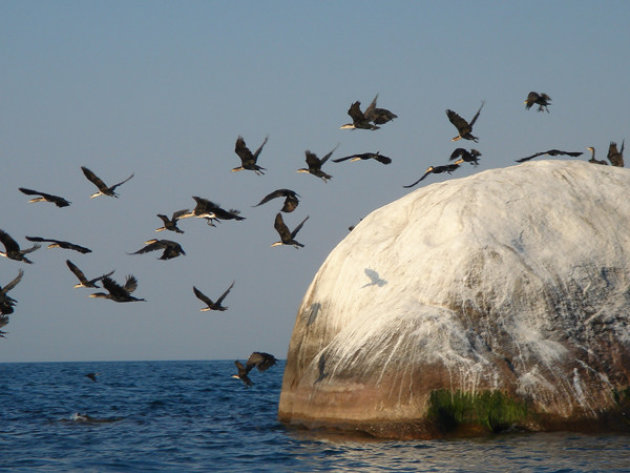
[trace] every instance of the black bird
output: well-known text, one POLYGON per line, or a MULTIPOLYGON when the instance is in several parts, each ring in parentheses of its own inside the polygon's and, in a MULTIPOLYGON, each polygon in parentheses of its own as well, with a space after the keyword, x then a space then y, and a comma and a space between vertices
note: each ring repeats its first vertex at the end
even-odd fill
POLYGON ((232 375, 233 378, 240 379, 246 386, 250 386, 254 384, 248 376, 249 370, 240 361, 236 360, 235 363, 236 368, 237 366, 238 374, 232 375))
MULTIPOLYGON (((22 269, 20 269, 17 276, 11 281, 4 286, 5 287, 0 286, 0 314, 4 316, 10 314, 14 312, 13 306, 18 302, 11 297, 6 294, 17 285, 21 280, 24 273, 22 269)), ((8 316, 6 322, 8 324, 8 316)))
POLYGON ((134 173, 124 180, 118 183, 111 186, 107 186, 104 182, 89 169, 87 167, 81 166, 81 168, 86 178, 96 186, 100 190, 89 197, 94 198, 103 195, 117 198, 118 194, 115 193, 115 189, 129 180, 134 177, 134 173))
MULTIPOLYGON (((0 329, 8 324, 10 319, 8 316, 0 312, 0 329)), ((4 338, 7 332, 0 330, 0 338, 4 338)), ((12 306, 11 309, 12 311, 12 306)))
POLYGON ((220 207, 220 205, 208 200, 194 195, 193 198, 197 203, 190 216, 193 216, 199 218, 206 218, 209 225, 214 225, 212 220, 244 220, 245 218, 239 215, 241 211, 233 209, 227 210, 220 207))
POLYGON ((452 141, 456 141, 463 138, 464 139, 471 140, 477 143, 478 138, 472 134, 472 130, 475 123, 478 118, 481 111, 486 101, 482 101, 480 108, 469 123, 459 115, 455 112, 449 109, 446 110, 446 113, 449 120, 458 130, 458 135, 450 140, 452 141))
POLYGON ((244 170, 252 170, 259 175, 263 175, 266 169, 257 165, 257 159, 268 139, 268 137, 266 137, 260 146, 253 154, 247 146, 243 138, 239 136, 235 144, 235 151, 241 160, 241 166, 232 169, 233 172, 244 170))
POLYGON ((360 101, 353 102, 347 112, 352 119, 352 123, 343 124, 339 129, 362 129, 375 130, 381 128, 371 123, 371 119, 369 119, 366 115, 369 111, 370 107, 374 108, 376 97, 371 105, 366 109, 366 113, 363 113, 360 109, 360 101))
POLYGON ((357 154, 335 159, 331 160, 336 163, 341 162, 348 160, 354 161, 365 160, 373 159, 381 163, 386 165, 391 163, 392 159, 386 156, 380 154, 380 150, 375 153, 367 152, 368 153, 357 154))
POLYGON ((166 260, 174 258, 180 255, 184 255, 186 254, 180 244, 174 241, 163 239, 151 239, 146 241, 144 247, 130 254, 142 254, 153 251, 162 250, 162 254, 159 259, 162 260, 166 260))
POLYGON ((36 244, 32 247, 28 249, 21 250, 19 245, 9 234, 2 230, 0 230, 0 242, 2 242, 5 247, 5 252, 0 252, 0 256, 1 256, 18 261, 22 261, 29 264, 33 263, 24 255, 39 249, 42 245, 36 244))
POLYGON ((539 93, 532 91, 530 91, 524 103, 528 111, 534 104, 538 105, 538 112, 545 110, 549 114, 548 106, 551 99, 546 93, 539 93))
POLYGON ((235 364, 238 370, 238 374, 231 376, 242 380, 247 386, 251 386, 253 384, 248 375, 251 370, 256 367, 261 372, 266 370, 275 365, 277 360, 273 355, 263 352, 253 352, 248 359, 245 366, 239 360, 235 361, 235 364))
POLYGON ((184 218, 191 217, 192 215, 188 209, 184 209, 173 212, 171 218, 163 214, 156 214, 163 222, 163 226, 156 229, 156 232, 167 230, 173 231, 177 233, 185 233, 180 229, 178 228, 177 223, 179 219, 184 218))
POLYGON ((422 177, 413 183, 408 185, 402 187, 409 188, 414 186, 417 184, 430 174, 439 174, 445 172, 450 174, 459 167, 459 164, 447 164, 449 165, 434 166, 430 166, 425 172, 422 177))
POLYGON ((73 250, 84 254, 92 252, 92 250, 88 248, 75 244, 65 241, 58 240, 54 239, 50 239, 34 236, 25 236, 26 239, 32 242, 36 242, 40 243, 45 242, 49 242, 48 248, 59 248, 73 250))
POLYGON ((605 165, 609 165, 608 164, 605 160, 597 160, 595 157, 595 148, 593 147, 587 147, 588 150, 591 151, 591 157, 588 162, 595 164, 605 165))
POLYGON ((113 275, 114 271, 108 273, 92 279, 88 280, 85 276, 83 272, 73 263, 69 260, 66 260, 66 264, 72 273, 77 277, 80 282, 74 285, 74 288, 79 288, 83 287, 88 288, 97 288, 99 287, 96 283, 104 278, 113 275))
POLYGON ((451 154, 449 160, 453 160, 460 156, 460 159, 453 164, 460 164, 464 162, 468 162, 475 166, 479 165, 478 157, 482 155, 478 150, 472 149, 469 151, 463 148, 456 148, 451 154))
POLYGON ((567 155, 572 157, 576 157, 582 155, 582 152, 571 152, 563 151, 555 149, 551 149, 543 152, 534 153, 533 155, 518 159, 516 162, 521 163, 542 155, 548 155, 552 156, 567 155))
POLYGON ((71 203, 62 197, 30 189, 22 187, 19 187, 19 190, 23 193, 27 195, 38 195, 41 197, 36 197, 29 200, 29 203, 40 202, 49 202, 53 203, 58 207, 65 207, 70 205, 71 203))
POLYGON ((368 108, 364 111, 365 118, 373 122, 374 124, 379 125, 384 124, 392 120, 398 116, 386 109, 382 108, 375 107, 378 94, 377 94, 368 108))
POLYGON ((85 376, 94 382, 98 381, 97 380, 96 376, 97 378, 98 373, 92 372, 85 374, 85 376))
POLYGON ((611 165, 619 167, 624 167, 623 152, 624 152, 625 140, 623 140, 620 150, 617 149, 617 144, 614 142, 610 142, 608 153, 607 157, 611 164, 611 165))
POLYGON ((200 311, 208 311, 212 310, 225 311, 228 307, 221 305, 222 302, 228 294, 234 285, 234 281, 222 295, 214 302, 193 285, 193 291, 196 297, 206 304, 206 307, 201 308, 200 311))
POLYGON ((252 207, 256 207, 264 204, 275 198, 281 197, 285 198, 283 206, 281 211, 289 213, 291 212, 298 206, 299 202, 298 198, 299 196, 296 192, 289 189, 277 189, 267 195, 257 204, 252 207))
POLYGON ((133 275, 128 275, 123 287, 107 276, 102 278, 103 289, 107 289, 108 293, 99 292, 90 294, 90 298, 103 298, 112 300, 116 302, 124 302, 145 301, 145 299, 132 296, 131 293, 135 291, 138 285, 137 280, 133 275))
POLYGON ((279 213, 275 216, 274 227, 280 236, 281 240, 274 243, 270 246, 290 245, 294 246, 297 250, 298 247, 304 247, 304 245, 296 241, 295 237, 309 217, 308 216, 298 225, 297 225, 293 231, 290 231, 284 222, 281 213, 279 213))
POLYGON ((331 156, 340 144, 337 144, 330 152, 326 154, 323 158, 319 159, 315 154, 308 150, 305 151, 306 161, 308 168, 301 168, 297 170, 297 172, 304 173, 308 173, 320 178, 325 182, 332 178, 332 176, 320 170, 325 163, 331 156))

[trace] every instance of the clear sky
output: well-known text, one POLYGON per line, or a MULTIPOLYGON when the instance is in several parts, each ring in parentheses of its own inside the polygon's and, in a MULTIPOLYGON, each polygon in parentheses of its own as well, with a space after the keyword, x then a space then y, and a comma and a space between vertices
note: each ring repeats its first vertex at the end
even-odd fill
POLYGON ((257 349, 285 358, 298 306, 309 284, 325 257, 364 215, 414 190, 401 187, 416 180, 429 165, 445 164, 455 146, 476 147, 483 154, 479 167, 463 166, 453 176, 431 175, 420 186, 514 164, 515 159, 552 148, 581 152, 593 145, 603 160, 610 140, 630 139, 630 28, 630 1, 429 2, 319 1, 222 2, 214 1, 0 1, 0 226, 26 248, 25 234, 65 240, 92 248, 90 255, 44 247, 31 254, 32 265, 0 259, 0 284, 4 286, 23 268, 25 277, 10 293, 18 302, 0 345, 0 361, 132 360, 244 358, 257 349), (76 280, 64 264, 69 258, 91 278, 113 269, 117 282, 132 273, 140 282, 135 294, 148 301, 123 304, 88 297, 90 289, 73 289, 76 280), (153 231, 162 224, 155 214, 194 207, 193 194, 241 211, 246 220, 208 227, 202 219, 181 220, 183 235, 153 231), (279 199, 252 209, 263 196, 277 188, 293 188, 301 197, 299 208, 283 217, 291 228, 310 215, 297 238, 305 248, 269 247, 278 238, 272 223, 283 202, 279 199), (333 158, 376 150, 394 159, 388 167, 376 162, 327 162, 323 169, 334 176, 329 183, 295 171, 303 166, 307 148, 321 157, 339 143, 333 158), (346 109, 357 99, 366 107, 378 92, 378 104, 399 116, 376 131, 338 129, 349 120, 346 109), (456 131, 444 115, 448 107, 470 119, 484 99, 486 104, 474 128, 480 142, 451 143, 456 131), (152 237, 177 240, 188 254, 170 261, 158 261, 159 254, 128 255, 152 237), (253 151, 269 135, 258 162, 268 173, 230 172, 239 162, 233 145, 240 134, 253 151), (120 198, 89 198, 96 188, 82 176, 81 165, 91 169, 110 185, 135 172, 135 177, 118 189, 120 198), (192 293, 193 284, 214 299, 236 281, 225 302, 226 312, 199 312, 203 305, 192 293), (48 203, 30 204, 18 186, 64 196, 73 204, 63 209, 48 203), (523 101, 530 90, 548 93, 553 98, 549 114, 524 109, 523 101))

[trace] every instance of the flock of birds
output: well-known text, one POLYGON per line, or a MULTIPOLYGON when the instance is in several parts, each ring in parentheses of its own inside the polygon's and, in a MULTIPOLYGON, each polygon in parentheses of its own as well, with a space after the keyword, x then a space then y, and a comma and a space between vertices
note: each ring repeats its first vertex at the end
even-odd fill
MULTIPOLYGON (((135 276, 129 274, 122 284, 111 278, 113 271, 88 279, 78 266, 67 258, 66 265, 79 281, 74 288, 103 288, 106 292, 92 292, 89 297, 108 299, 117 303, 146 301, 133 295, 139 284, 135 276)), ((245 220, 236 209, 226 209, 207 199, 193 195, 196 206, 192 210, 186 209, 174 211, 171 215, 157 214, 163 225, 154 230, 158 232, 169 231, 179 235, 184 232, 177 226, 180 220, 190 218, 204 219, 208 225, 215 226, 216 222, 227 220, 245 220)), ((299 206, 299 195, 291 189, 282 188, 269 193, 252 207, 257 207, 279 198, 283 199, 282 207, 275 217, 273 225, 280 238, 270 246, 286 245, 301 249, 304 245, 295 239, 309 217, 307 216, 291 230, 284 221, 282 213, 292 213, 299 206)), ((5 251, 0 251, 0 256, 28 264, 32 263, 28 255, 41 247, 40 243, 48 243, 48 248, 60 248, 85 254, 91 252, 89 248, 70 242, 36 236, 24 236, 35 245, 23 249, 6 231, 0 229, 0 242, 4 245, 5 251)), ((341 125, 341 129, 376 130, 398 116, 387 109, 376 107, 378 93, 363 112, 359 101, 353 102, 347 112, 352 122, 341 125)), ((450 155, 448 164, 429 166, 421 177, 403 188, 412 188, 431 174, 452 173, 464 162, 477 166, 482 155, 478 150, 458 147, 450 155)), ((232 168, 234 172, 248 170, 264 176, 266 169, 257 162, 269 137, 266 137, 253 153, 240 135, 236 141, 234 150, 240 161, 240 166, 232 168)), ((161 252, 160 260, 168 260, 186 254, 179 242, 167 239, 152 239, 145 242, 143 247, 128 254, 137 255, 157 251, 161 252)), ((477 143, 480 139, 473 134, 473 128, 479 118, 485 103, 484 101, 469 122, 450 108, 446 110, 447 117, 458 133, 451 141, 467 140, 477 143)), ((263 372, 275 363, 273 355, 254 351, 245 365, 236 360, 237 376, 248 386, 252 384, 247 375, 255 366, 263 372)), ((7 294, 21 282, 24 272, 21 268, 16 277, 0 289, 0 329, 8 323, 17 301, 7 294)), ((304 151, 307 167, 296 170, 301 173, 308 173, 326 182, 333 177, 321 169, 337 149, 337 145, 321 158, 309 150, 304 151)), ((81 166, 82 174, 98 189, 89 197, 105 196, 119 198, 116 189, 133 178, 133 173, 123 180, 113 185, 108 185, 87 167, 81 166)), ((234 280, 225 291, 214 301, 194 285, 193 293, 204 305, 200 311, 224 311, 228 308, 222 304, 234 286, 234 280)), ((71 202, 60 196, 19 186, 19 191, 31 197, 29 203, 44 202, 51 203, 60 208, 70 206, 71 202)), ((347 161, 375 160, 384 165, 390 164, 393 160, 377 151, 351 155, 331 160, 336 163, 347 161)), ((539 112, 545 111, 549 113, 551 98, 546 94, 531 91, 524 102, 526 109, 537 106, 539 112)), ((618 150, 616 142, 610 142, 607 158, 612 165, 623 167, 624 141, 618 150)), ((556 156, 563 155, 574 157, 580 156, 582 152, 551 149, 515 160, 520 163, 544 155, 556 156)), ((599 164, 608 164, 595 159, 595 148, 589 147, 591 158, 589 162, 599 164)), ((7 333, 0 330, 0 338, 7 333)))

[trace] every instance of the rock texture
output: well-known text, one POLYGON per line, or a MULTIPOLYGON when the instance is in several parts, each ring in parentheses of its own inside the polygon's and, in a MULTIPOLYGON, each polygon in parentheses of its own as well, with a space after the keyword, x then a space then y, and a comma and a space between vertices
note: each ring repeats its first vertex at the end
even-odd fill
POLYGON ((630 430, 630 170, 575 161, 542 161, 494 170, 421 188, 371 213, 332 251, 309 286, 298 312, 290 344, 279 407, 279 418, 287 424, 360 431, 383 437, 408 438, 515 428, 538 430, 630 430))

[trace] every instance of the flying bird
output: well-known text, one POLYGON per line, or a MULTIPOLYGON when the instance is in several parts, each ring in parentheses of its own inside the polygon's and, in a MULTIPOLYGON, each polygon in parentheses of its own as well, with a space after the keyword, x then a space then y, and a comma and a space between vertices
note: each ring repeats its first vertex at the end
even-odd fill
POLYGON ((450 140, 452 141, 456 141, 463 138, 464 139, 471 140, 478 143, 478 138, 472 134, 472 130, 475 123, 478 118, 481 111, 485 103, 483 100, 479 109, 470 122, 468 122, 455 112, 449 109, 446 110, 446 113, 449 120, 458 130, 458 135, 450 140))
POLYGON ((113 275, 114 271, 108 273, 92 279, 88 280, 82 271, 73 263, 69 260, 66 260, 66 264, 70 270, 77 278, 80 282, 72 286, 75 288, 79 288, 83 287, 88 288, 97 288, 99 287, 96 283, 104 278, 113 275))
POLYGON ((236 368, 237 366, 238 374, 232 375, 233 378, 240 379, 246 386, 250 386, 254 384, 253 383, 249 377, 248 375, 249 371, 240 361, 236 360, 235 363, 236 368))
POLYGON ((193 198, 197 203, 190 216, 193 216, 199 218, 205 218, 208 224, 214 226, 213 220, 244 220, 245 218, 239 215, 241 211, 233 209, 227 210, 220 207, 221 206, 209 200, 194 195, 193 198))
MULTIPOLYGON (((0 286, 0 315, 5 316, 14 312, 14 306, 18 301, 7 295, 8 292, 12 289, 21 281, 24 271, 20 269, 17 276, 11 281, 4 286, 5 287, 0 286)), ((8 323, 8 316, 7 319, 6 323, 8 323)), ((0 325, 0 329, 1 327, 4 325, 0 325)))
POLYGON ((604 160, 597 160, 595 157, 595 148, 593 147, 587 147, 586 149, 590 151, 591 151, 591 157, 588 162, 590 163, 604 165, 608 165, 608 163, 604 160))
POLYGON ((137 280, 133 275, 127 276, 125 284, 122 286, 107 276, 102 278, 103 289, 107 289, 108 293, 99 292, 90 294, 90 298, 103 298, 112 300, 120 303, 124 302, 145 301, 145 299, 132 296, 131 293, 135 291, 138 285, 137 280))
POLYGON ((179 219, 185 218, 193 216, 188 209, 184 209, 173 212, 171 218, 163 214, 156 214, 163 222, 163 226, 159 227, 154 231, 158 232, 166 230, 173 231, 177 233, 184 233, 182 230, 178 228, 177 223, 179 219))
POLYGON ((51 243, 46 247, 51 248, 59 248, 73 250, 84 254, 92 252, 92 250, 83 246, 68 242, 54 239, 49 239, 36 236, 24 236, 28 241, 40 243, 45 242, 51 243))
POLYGON ((373 122, 374 124, 379 125, 384 124, 392 120, 398 116, 386 109, 382 108, 376 108, 376 102, 378 97, 378 93, 370 104, 364 113, 365 118, 373 122))
MULTIPOLYGON (((360 102, 355 100, 351 105, 347 112, 350 117, 352 118, 352 122, 344 124, 339 129, 360 129, 375 130, 381 127, 372 124, 370 119, 360 110, 360 102)), ((366 108, 366 113, 368 110, 366 108)), ((372 104, 375 105, 375 102, 372 104)))
POLYGON ((301 168, 297 170, 297 172, 304 173, 308 173, 320 178, 325 182, 332 178, 332 176, 320 170, 325 163, 331 156, 340 144, 337 144, 330 152, 326 154, 323 158, 319 159, 315 154, 308 150, 305 151, 306 161, 308 168, 301 168))
POLYGON ((253 170, 258 175, 263 175, 266 169, 257 165, 257 160, 264 146, 268 140, 267 136, 260 146, 253 154, 247 146, 243 138, 239 136, 235 144, 235 151, 241 160, 241 166, 232 169, 233 172, 244 170, 253 170))
POLYGON ((468 162, 475 166, 477 166, 479 163, 478 159, 481 154, 478 150, 472 149, 469 151, 463 148, 456 148, 451 154, 449 160, 453 160, 459 157, 460 159, 453 164, 460 164, 464 162, 468 162))
POLYGON ((159 259, 162 260, 166 260, 174 258, 178 256, 186 254, 180 244, 174 241, 163 239, 151 239, 146 241, 144 247, 130 254, 143 254, 148 252, 160 250, 163 251, 159 259))
POLYGON ((117 198, 118 194, 115 193, 115 189, 129 180, 134 177, 134 173, 124 180, 118 183, 111 186, 107 186, 104 182, 89 169, 87 167, 81 166, 81 168, 86 178, 96 186, 100 190, 89 197, 94 198, 103 195, 117 198))
POLYGON ((293 231, 290 231, 284 222, 281 213, 279 213, 275 216, 274 227, 280 236, 281 240, 274 243, 270 246, 290 245, 294 246, 297 250, 298 247, 304 247, 304 245, 296 241, 295 237, 309 217, 308 216, 298 225, 297 225, 293 231))
POLYGON ((528 111, 534 104, 538 105, 538 111, 540 112, 544 110, 549 114, 548 106, 551 99, 546 93, 539 93, 532 91, 530 91, 524 103, 528 111))
POLYGON ((424 179, 430 174, 438 174, 446 172, 446 173, 450 174, 459 167, 459 164, 447 164, 449 165, 434 166, 430 166, 425 172, 422 177, 413 183, 409 185, 403 186, 405 188, 409 188, 414 186, 424 179))
POLYGON ((267 195, 257 204, 252 207, 256 207, 264 204, 275 198, 281 197, 285 198, 283 206, 281 211, 289 213, 293 211, 297 207, 299 203, 299 196, 296 192, 289 189, 277 189, 267 195))
POLYGON ((206 304, 206 307, 201 308, 200 311, 208 311, 212 310, 225 311, 228 307, 222 305, 222 302, 228 294, 234 285, 234 281, 232 283, 216 301, 216 302, 213 301, 193 285, 193 291, 196 297, 206 304))
POLYGON ((617 144, 614 142, 610 142, 608 153, 607 157, 611 164, 611 165, 619 167, 624 167, 623 152, 624 152, 625 140, 623 140, 620 150, 617 149, 617 144))
POLYGON ((271 354, 263 352, 253 352, 248 359, 244 366, 239 360, 235 361, 235 365, 239 373, 232 376, 234 378, 241 379, 246 386, 251 386, 253 383, 248 376, 249 372, 256 367, 260 372, 265 371, 276 364, 276 358, 271 354))
POLYGON ((582 152, 573 152, 563 151, 555 149, 551 149, 543 152, 539 152, 529 156, 515 160, 519 163, 527 161, 532 159, 538 156, 545 155, 556 156, 563 155, 567 155, 572 157, 576 157, 582 155, 582 152))
POLYGON ((27 195, 39 195, 40 197, 31 198, 28 203, 41 202, 49 202, 53 203, 58 207, 65 207, 70 205, 71 203, 62 197, 30 189, 22 187, 19 187, 19 190, 23 193, 27 195))
POLYGON ((368 153, 356 154, 340 158, 335 159, 331 160, 336 163, 341 162, 348 160, 354 161, 367 160, 372 159, 386 165, 391 163, 392 159, 386 156, 380 154, 380 150, 375 153, 367 152, 368 153))
POLYGON ((1 256, 18 261, 22 261, 29 264, 33 264, 25 255, 38 249, 42 246, 38 244, 34 245, 30 248, 22 250, 19 245, 9 234, 2 230, 0 230, 0 242, 2 242, 5 247, 5 252, 0 252, 0 256, 1 256))
POLYGON ((86 374, 85 373, 85 377, 89 378, 91 381, 96 382, 97 380, 97 375, 100 373, 91 372, 86 374))

